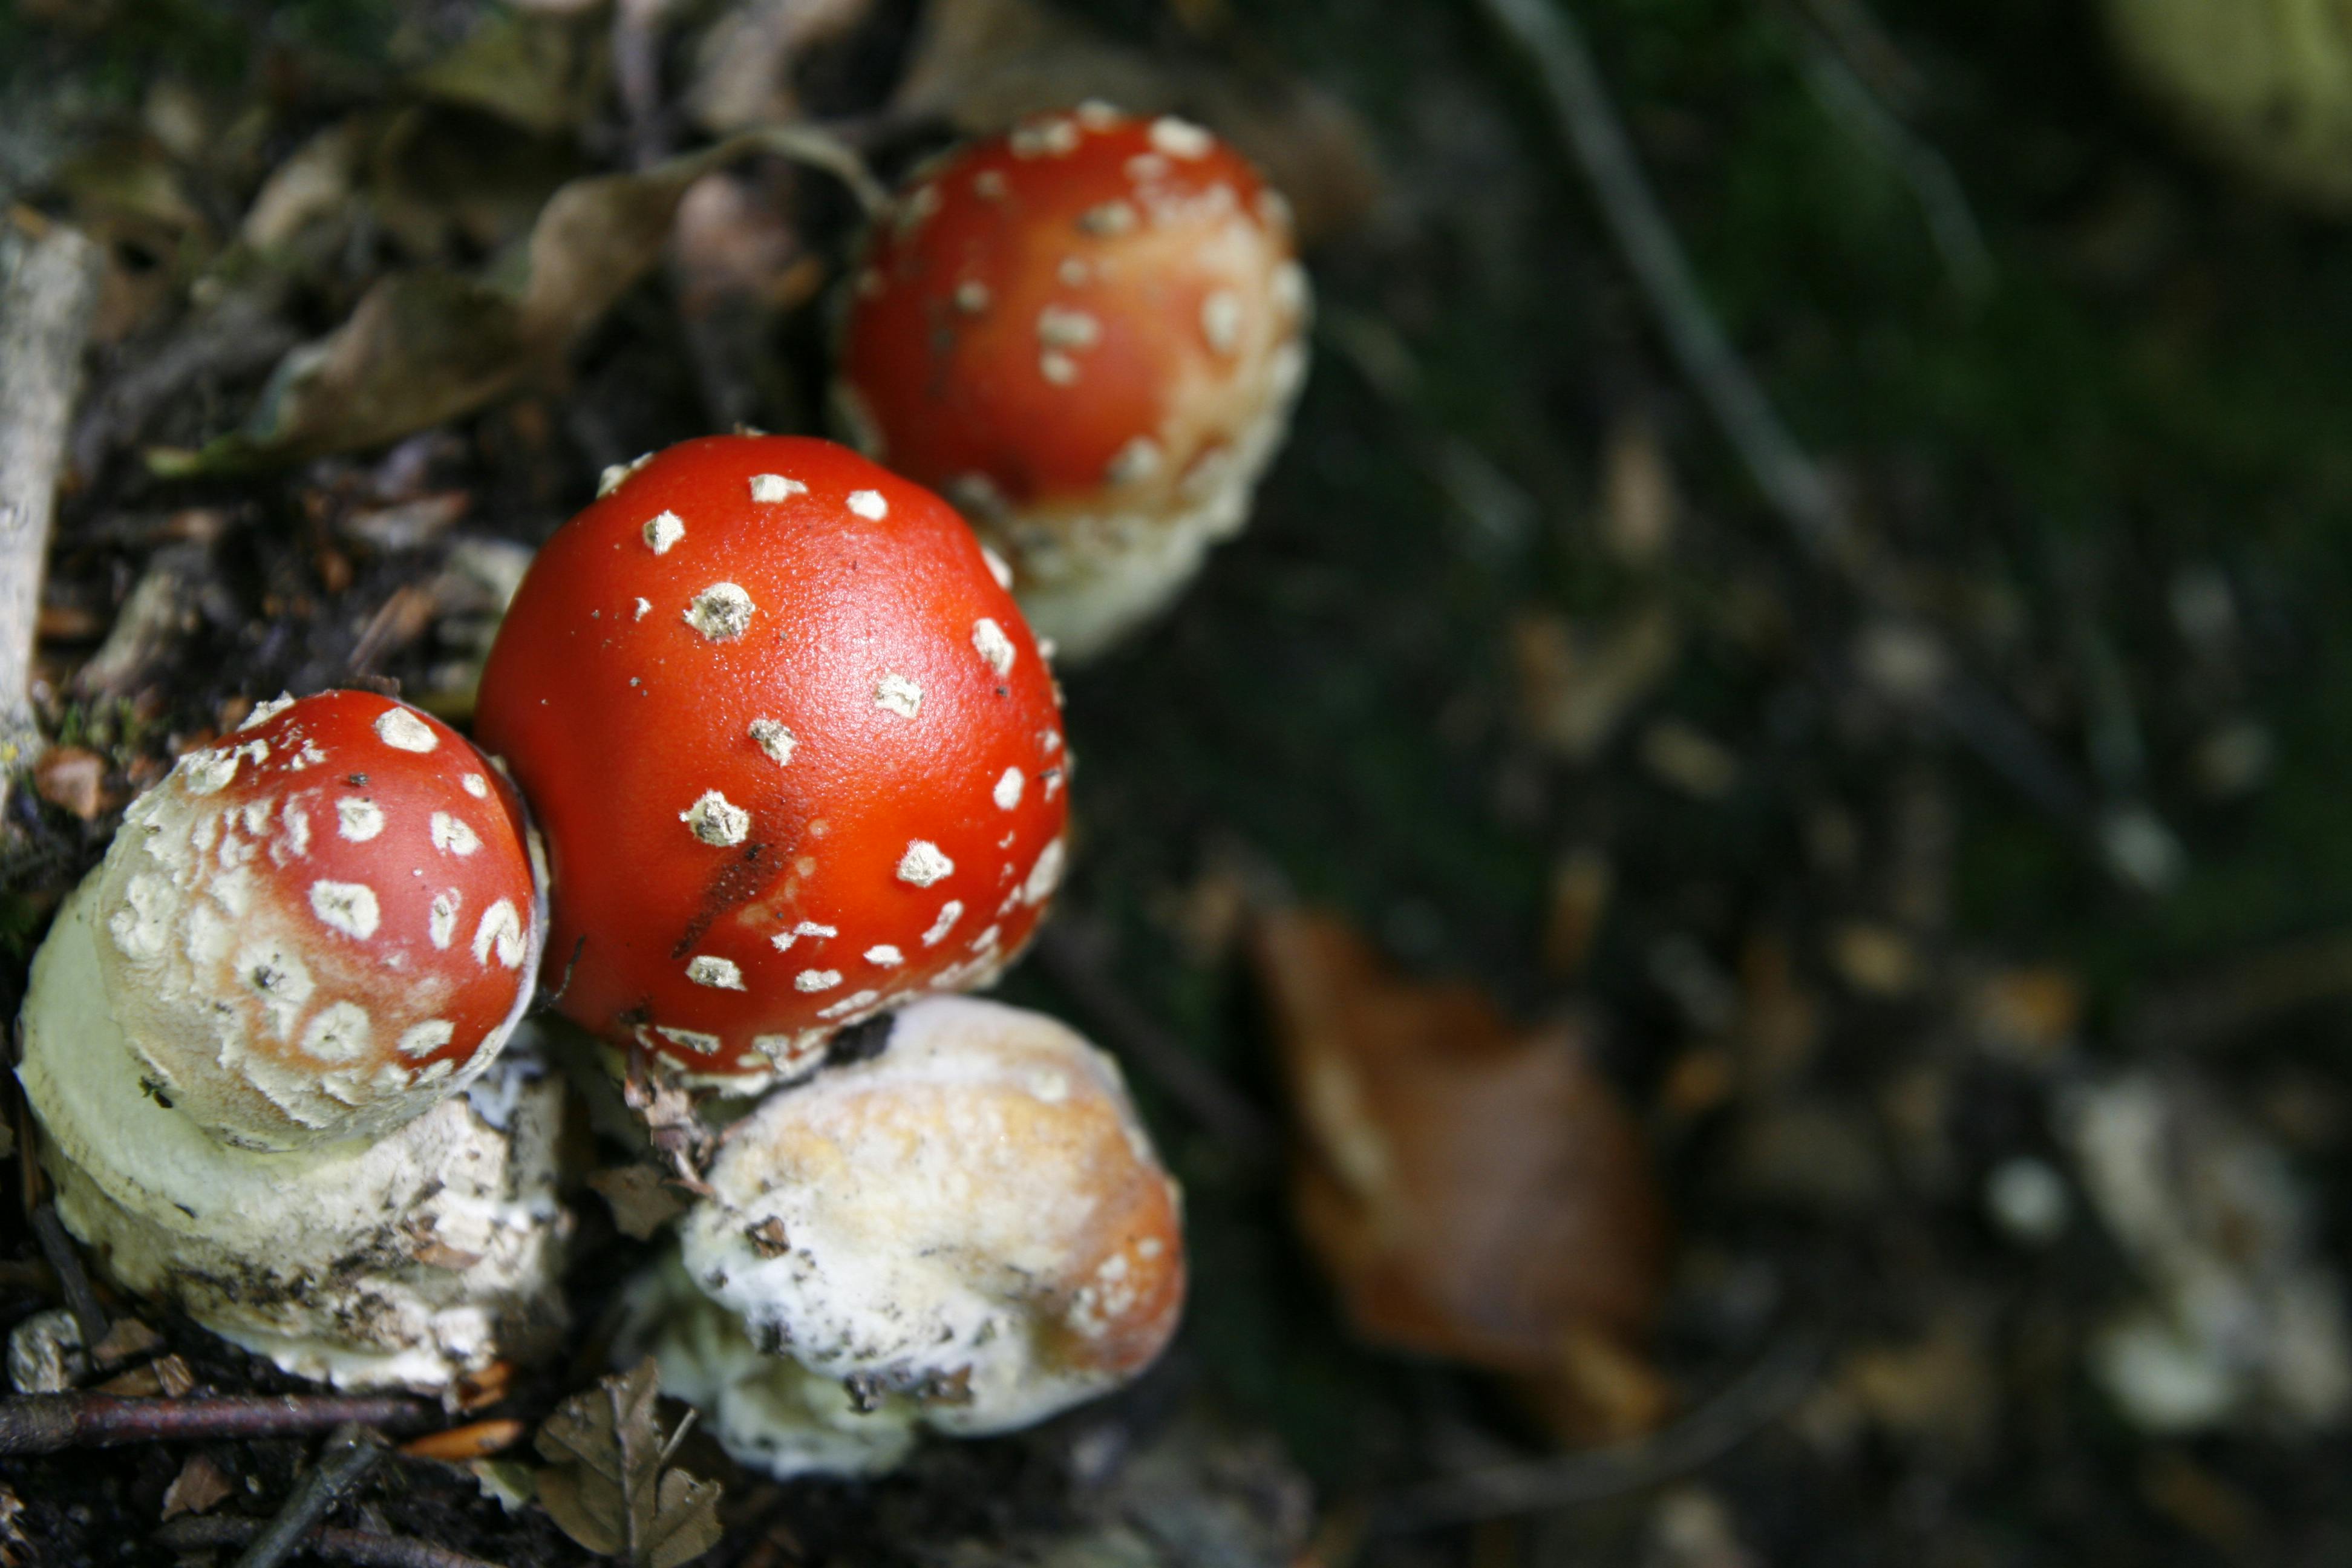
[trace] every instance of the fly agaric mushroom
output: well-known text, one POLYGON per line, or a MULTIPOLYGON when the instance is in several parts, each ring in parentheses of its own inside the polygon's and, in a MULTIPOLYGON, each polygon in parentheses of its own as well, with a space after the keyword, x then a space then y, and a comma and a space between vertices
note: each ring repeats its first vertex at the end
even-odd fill
POLYGON ((874 1473, 898 1461, 921 1426, 961 1436, 1002 1432, 1035 1422, 1131 1378, 1156 1357, 1174 1331, 1184 1292, 1179 1190, 1158 1163, 1111 1059, 1047 1016, 967 997, 941 997, 897 1014, 882 1054, 773 1094, 734 1129, 708 1176, 712 1191, 682 1221, 679 1259, 636 1288, 634 1338, 659 1357, 664 1388, 709 1409, 716 1431, 740 1461, 775 1473, 874 1473))
POLYGON ((528 1003, 542 941, 544 881, 519 795, 469 743, 430 716, 374 694, 338 691, 263 704, 236 733, 184 757, 168 778, 132 805, 105 860, 69 898, 33 964, 19 1071, 65 1221, 126 1289, 175 1302, 205 1326, 303 1374, 347 1384, 443 1387, 461 1371, 522 1352, 561 1320, 551 1142, 558 1090, 526 1065, 480 1108, 457 1093, 491 1068, 528 1003))
POLYGON ((554 892, 548 978, 564 1013, 610 1040, 638 1045, 698 1079, 743 1094, 814 1068, 835 1032, 928 992, 986 984, 1024 944, 1062 873, 1066 767, 1055 684, 1018 610, 970 529, 939 499, 832 442, 740 435, 688 440, 617 473, 608 491, 549 540, 518 592, 483 674, 478 731, 510 764, 547 837, 554 892))
POLYGON ((848 304, 835 390, 839 416, 868 454, 950 497, 1013 562, 1021 601, 1036 630, 1078 658, 1091 656, 1160 609, 1196 572, 1209 546, 1242 527, 1255 484, 1279 442, 1304 374, 1308 287, 1295 257, 1286 206, 1239 154, 1202 129, 1173 118, 1133 119, 1091 105, 967 147, 919 174, 872 235, 848 304))

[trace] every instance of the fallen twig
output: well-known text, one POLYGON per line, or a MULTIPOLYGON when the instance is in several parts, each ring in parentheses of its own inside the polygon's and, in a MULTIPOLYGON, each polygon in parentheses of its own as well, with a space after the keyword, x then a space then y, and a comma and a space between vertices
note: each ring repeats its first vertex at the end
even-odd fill
MULTIPOLYGON (((1685 375, 1693 383, 1759 488, 1809 560, 1832 569, 1874 615, 1905 616, 1909 610, 1873 568, 1844 506, 1817 464, 1785 425, 1706 303, 1695 271, 1648 183, 1582 36, 1562 0, 1479 0, 1492 22, 1530 61, 1572 153, 1593 189, 1596 204, 1685 375)), ((2121 880, 2145 882, 2127 857, 2116 852, 2117 822, 2147 823, 2169 844, 2169 836, 2143 806, 2112 803, 2103 816, 2065 763, 2000 697, 1953 669, 1929 690, 1930 710, 1945 730, 2029 800, 2073 829, 2121 880)))
MULTIPOLYGON (((28 763, 40 743, 29 701, 28 682, 40 592, 68 416, 79 385, 82 356, 97 297, 99 258, 95 246, 77 231, 20 210, 0 219, 0 770, 28 763)), ((0 805, 5 805, 6 784, 0 775, 0 805)))
POLYGON ((235 1568, 274 1568, 294 1551, 336 1503, 373 1469, 387 1451, 383 1436, 362 1424, 347 1423, 338 1426, 327 1439, 315 1465, 300 1480, 280 1511, 259 1531, 237 1560, 235 1568))
POLYGON ((253 1395, 181 1399, 118 1397, 87 1392, 0 1398, 0 1458, 82 1447, 111 1447, 137 1443, 280 1436, 321 1430, 352 1422, 393 1430, 412 1430, 435 1424, 441 1413, 432 1405, 402 1395, 253 1395))
POLYGON ((95 1292, 72 1240, 66 1232, 52 1203, 44 1203, 34 1208, 32 1225, 37 1242, 57 1279, 64 1300, 82 1333, 85 1344, 94 1350, 106 1336, 110 1321, 95 1292))
MULTIPOLYGON (((319 1557, 374 1568, 498 1568, 483 1560, 411 1537, 394 1536, 365 1531, 322 1526, 312 1529, 299 1542, 303 1550, 319 1557)), ((188 1517, 170 1521, 149 1538, 168 1552, 188 1553, 243 1546, 258 1535, 264 1521, 225 1516, 208 1518, 188 1517)))
POLYGON ((1852 560, 1855 549, 1848 519, 1819 468, 1785 426, 1707 306, 1694 270, 1648 183, 1575 20, 1556 0, 1480 0, 1491 18, 1529 58, 1578 161, 1595 190, 1604 221, 1649 300, 1672 351, 1747 465, 1752 477, 1810 554, 1852 560))
POLYGON ((1409 1489, 1380 1508, 1369 1524, 1371 1533, 1394 1534, 1581 1505, 1654 1486, 1697 1469, 1737 1447, 1794 1406, 1815 1382, 1824 1348, 1817 1339, 1801 1336, 1778 1345, 1708 1402, 1648 1438, 1602 1448, 1483 1469, 1409 1489))

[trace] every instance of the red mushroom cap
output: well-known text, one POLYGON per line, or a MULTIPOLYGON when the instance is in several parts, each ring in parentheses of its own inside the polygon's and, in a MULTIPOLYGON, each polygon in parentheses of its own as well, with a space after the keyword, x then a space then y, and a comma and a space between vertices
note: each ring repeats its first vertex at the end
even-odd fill
POLYGON ((845 418, 867 453, 951 498, 1014 557, 1023 600, 1041 631, 1084 653, 1181 586, 1209 541, 1240 526, 1250 489, 1277 441, 1304 371, 1305 275, 1295 261, 1287 209, 1241 155, 1205 131, 1174 118, 1132 119, 1093 105, 1071 115, 1045 117, 961 150, 919 176, 872 235, 845 321, 836 393, 845 418), (1055 590, 1089 579, 1094 604, 1062 604, 1055 590), (1155 565, 1113 573, 1102 557, 1152 557, 1155 565), (1140 569, 1148 583, 1110 584, 1140 569))
POLYGON ((95 888, 109 1009, 174 1104, 227 1142, 271 1149, 380 1132, 422 1111, 492 1059, 529 998, 540 951, 541 891, 522 803, 513 788, 464 738, 431 716, 371 692, 331 691, 261 706, 236 733, 184 757, 167 780, 135 803, 95 888))
POLYGON ((548 981, 567 1015, 612 1039, 639 1043, 699 1075, 751 1083, 806 1069, 836 1030, 923 993, 985 984, 1025 942, 1061 875, 1066 763, 1055 685, 1023 618, 968 527, 938 498, 836 445, 811 438, 738 436, 692 439, 644 460, 549 540, 516 595, 484 671, 477 728, 531 798, 549 846, 554 893, 548 981))

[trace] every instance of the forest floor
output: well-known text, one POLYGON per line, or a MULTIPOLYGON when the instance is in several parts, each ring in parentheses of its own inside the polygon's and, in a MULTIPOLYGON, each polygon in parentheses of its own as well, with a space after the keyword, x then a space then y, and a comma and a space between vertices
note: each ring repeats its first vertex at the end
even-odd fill
MULTIPOLYGON (((2121 79, 2092 6, 2035 0, 1590 0, 1574 7, 1637 154, 1723 328, 1822 474, 1851 537, 1819 552, 1761 494, 1673 354, 1501 6, 1409 0, 1116 0, 1048 14, 1013 0, 640 6, 635 33, 595 6, 23 1, 0 16, 0 202, 74 221, 102 241, 108 267, 43 604, 36 696, 54 745, 0 824, 0 1004, 13 1014, 40 932, 140 787, 278 690, 374 683, 463 721, 485 637, 530 549, 592 495, 600 468, 711 428, 822 429, 828 314, 858 211, 829 174, 747 156, 614 299, 569 298, 527 353, 469 358, 462 322, 428 300, 328 395, 257 402, 286 354, 338 329, 384 278, 428 269, 504 288, 551 192, 780 119, 825 125, 891 180, 956 133, 1089 96, 1196 114, 1255 155, 1298 207, 1318 300, 1312 378, 1253 518, 1170 616, 1109 658, 1065 671, 1077 855, 1048 941, 999 994, 1070 1019, 1119 1056, 1187 1195, 1192 1296, 1178 1346, 1138 1387, 1027 1435, 931 1447, 885 1483, 764 1483, 696 1437, 680 1462, 728 1485, 716 1564, 1835 1564, 2326 1563, 2352 1560, 2352 1339, 2336 1272, 2352 1218, 2352 228, 2307 217, 2202 158, 2121 79), (1661 1205, 1635 1218, 1666 1263, 1647 1318, 1565 1411, 1435 1342, 1373 1343, 1293 1214, 1287 1060, 1301 1049, 1265 932, 1300 907, 1364 934, 1400 988, 1460 981, 1529 1032, 1560 1022, 1602 1070, 1589 1092, 1627 1110, 1661 1205)), ((200 1454, 255 1518, 274 1513, 313 1440, 288 1437, 0 1459, 0 1562, 158 1563, 164 1495, 200 1454)), ((466 1467, 407 1459, 380 1468, 340 1519, 520 1568, 591 1561, 535 1508, 509 1511, 466 1467)), ((583 1190, 576 1352, 475 1414, 532 1422, 599 1373, 610 1284, 643 1252, 583 1190)), ((155 1323, 214 1392, 291 1385, 187 1322, 155 1323)), ((12 1319, 50 1303, 24 1268, 0 1277, 12 1319)), ((0 1252, 39 1256, 14 1202, 0 1252)))

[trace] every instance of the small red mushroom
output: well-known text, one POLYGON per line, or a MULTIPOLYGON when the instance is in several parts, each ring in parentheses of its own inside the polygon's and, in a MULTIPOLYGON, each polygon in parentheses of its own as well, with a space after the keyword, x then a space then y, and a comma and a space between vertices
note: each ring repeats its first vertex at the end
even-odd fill
POLYGON ((463 738, 433 717, 371 692, 332 691, 262 705, 236 733, 184 758, 167 780, 137 801, 89 893, 103 996, 43 992, 27 1026, 63 1027, 68 1008, 106 1008, 163 1095, 217 1139, 247 1149, 280 1149, 378 1134, 427 1108, 491 1059, 530 998, 543 921, 523 807, 513 787, 463 738))
POLYGON ((812 1068, 833 1033, 920 994, 986 984, 1023 947, 1061 877, 1067 765, 1054 682, 1021 614, 968 527, 940 499, 839 446, 813 438, 739 436, 688 440, 633 466, 548 542, 524 579, 491 652, 481 684, 478 732, 510 763, 547 837, 554 891, 547 981, 566 1014, 611 1040, 638 1044, 695 1074, 743 1091, 812 1068))
POLYGON ((1173 118, 1133 119, 1091 104, 968 146, 919 174, 871 236, 846 316, 835 393, 842 418, 868 454, 950 497, 1013 559, 1020 598, 1037 630, 1080 658, 1098 650, 1162 607, 1195 572, 1209 545, 1242 526, 1255 483, 1277 446, 1304 374, 1307 287, 1295 254, 1286 206, 1237 153, 1201 128, 1173 118))

